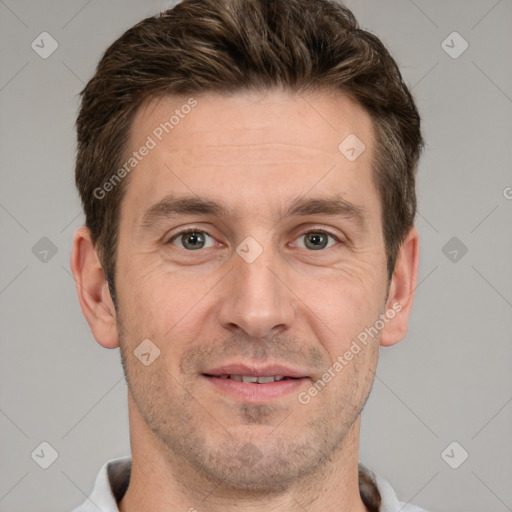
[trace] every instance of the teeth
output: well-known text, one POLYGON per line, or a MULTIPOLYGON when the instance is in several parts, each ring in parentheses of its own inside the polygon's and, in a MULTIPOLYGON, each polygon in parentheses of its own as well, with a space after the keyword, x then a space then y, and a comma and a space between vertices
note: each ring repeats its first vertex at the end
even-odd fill
POLYGON ((286 377, 280 375, 272 376, 250 376, 234 375, 224 376, 224 375, 220 378, 229 378, 235 380, 239 382, 250 383, 258 383, 263 384, 282 380, 286 377))
POLYGON ((274 376, 268 376, 266 377, 258 377, 257 379, 258 383, 268 383, 276 381, 274 376))

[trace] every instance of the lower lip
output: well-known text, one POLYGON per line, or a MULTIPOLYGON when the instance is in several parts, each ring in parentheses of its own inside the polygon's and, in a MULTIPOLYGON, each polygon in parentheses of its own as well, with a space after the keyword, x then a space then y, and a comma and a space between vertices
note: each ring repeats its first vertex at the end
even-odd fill
POLYGON ((269 383, 265 383, 261 384, 240 382, 232 379, 226 379, 202 375, 202 377, 208 381, 219 390, 237 399, 252 403, 263 402, 267 402, 271 400, 280 398, 292 392, 297 392, 300 387, 304 385, 308 378, 286 379, 269 383))

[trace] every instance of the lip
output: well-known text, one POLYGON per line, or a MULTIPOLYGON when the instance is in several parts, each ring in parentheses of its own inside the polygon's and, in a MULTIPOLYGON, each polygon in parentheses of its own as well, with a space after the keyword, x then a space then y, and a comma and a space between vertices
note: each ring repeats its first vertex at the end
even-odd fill
POLYGON ((224 379, 213 376, 202 375, 201 377, 211 384, 217 392, 220 392, 240 401, 261 404, 284 397, 292 392, 297 392, 309 379, 305 377, 260 384, 240 382, 230 379, 224 379))
POLYGON ((239 364, 229 364, 205 371, 201 376, 206 381, 213 386, 216 391, 235 399, 247 403, 261 404, 280 399, 293 392, 298 392, 299 388, 303 386, 311 380, 303 371, 278 364, 273 364, 262 366, 239 364), (223 375, 264 376, 270 376, 281 375, 286 379, 267 383, 249 383, 241 382, 230 379, 223 379, 219 377, 223 375))
POLYGON ((214 376, 229 375, 258 376, 268 376, 281 375, 284 377, 299 379, 308 377, 307 373, 298 369, 294 369, 280 364, 269 364, 259 366, 255 364, 249 366, 245 364, 238 364, 228 364, 204 371, 202 375, 210 375, 214 376))

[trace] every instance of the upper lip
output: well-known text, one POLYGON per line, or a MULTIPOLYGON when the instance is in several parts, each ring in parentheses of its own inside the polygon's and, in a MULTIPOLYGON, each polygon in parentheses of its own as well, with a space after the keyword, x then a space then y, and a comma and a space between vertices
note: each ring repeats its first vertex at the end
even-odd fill
POLYGON ((202 374, 215 376, 226 375, 259 376, 263 376, 263 377, 280 375, 284 377, 299 378, 307 377, 306 373, 300 370, 291 368, 280 364, 267 364, 263 366, 259 366, 256 364, 249 366, 245 364, 227 364, 207 370, 202 374))

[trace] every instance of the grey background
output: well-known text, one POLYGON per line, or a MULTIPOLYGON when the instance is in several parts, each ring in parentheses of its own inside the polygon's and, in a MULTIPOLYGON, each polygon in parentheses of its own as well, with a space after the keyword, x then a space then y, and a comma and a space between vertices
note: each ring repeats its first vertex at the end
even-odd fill
MULTIPOLYGON (((380 36, 394 54, 417 100, 422 116, 427 144, 418 175, 419 211, 417 222, 422 242, 420 281, 408 336, 396 347, 383 350, 372 395, 363 414, 361 460, 390 480, 400 498, 433 510, 447 512, 512 511, 512 375, 511 368, 512 296, 512 108, 512 0, 368 0, 347 2, 363 26, 380 36), (459 462, 463 448, 470 456, 458 469, 452 469, 440 455, 453 440, 463 446, 448 451, 451 464, 459 462), (462 39, 446 38, 455 30, 469 43, 468 49, 456 59, 447 54, 462 49, 462 39), (459 239, 443 249, 452 236, 459 239)), ((79 307, 69 265, 72 236, 83 220, 73 175, 75 142, 74 123, 80 90, 93 73, 95 64, 106 47, 129 26, 173 3, 156 1, 0 0, 1 54, 0 81, 0 148, 1 152, 0 211, 2 246, 0 273, 1 345, 0 431, 2 450, 0 461, 0 511, 67 511, 85 500, 104 461, 130 453, 125 387, 118 351, 103 350, 94 340, 79 307), (58 459, 47 469, 40 468, 30 455, 45 440, 58 452, 58 459), (46 30, 60 45, 53 54, 44 60, 30 46, 46 30), (58 250, 41 261, 48 244, 46 236, 58 250)))

